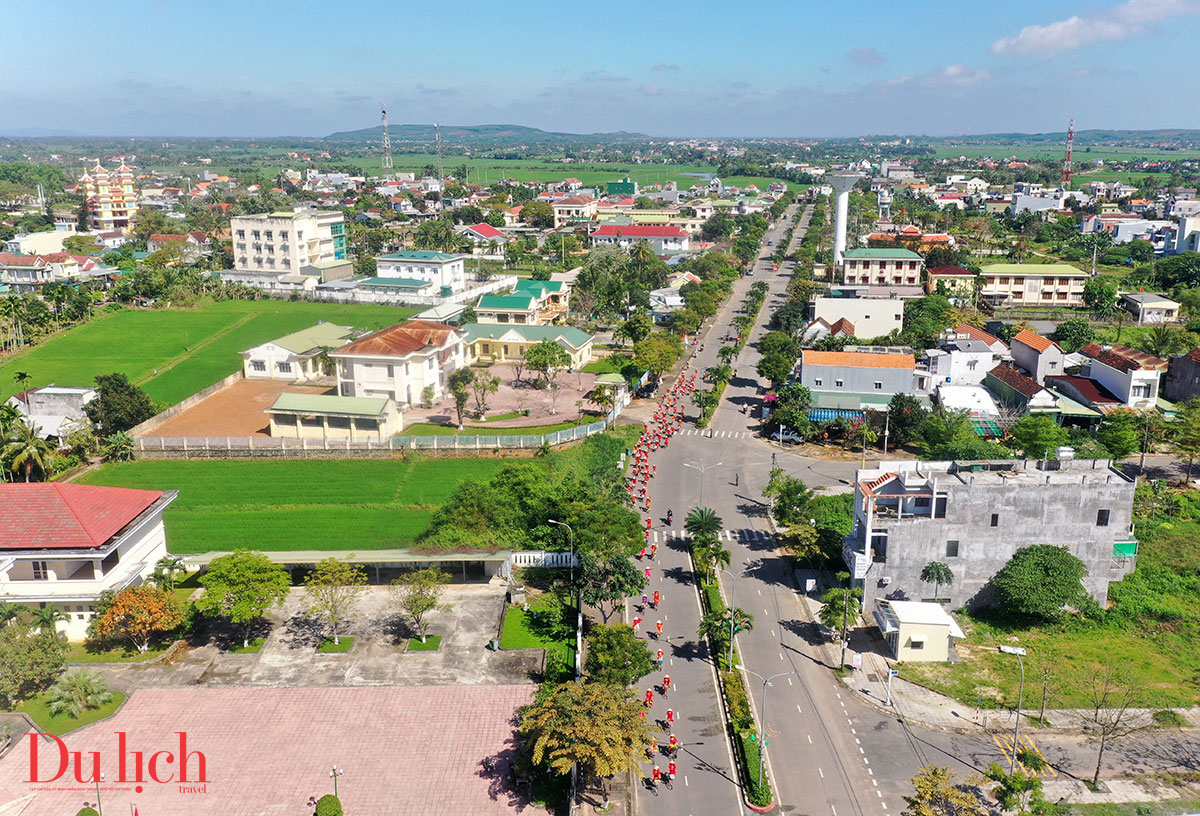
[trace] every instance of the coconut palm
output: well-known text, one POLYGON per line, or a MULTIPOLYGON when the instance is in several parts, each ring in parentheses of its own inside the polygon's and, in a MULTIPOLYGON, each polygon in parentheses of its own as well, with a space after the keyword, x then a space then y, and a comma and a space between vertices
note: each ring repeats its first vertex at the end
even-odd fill
POLYGON ((25 391, 29 386, 32 380, 31 376, 27 371, 19 370, 13 374, 13 381, 16 386, 18 392, 25 391))
POLYGON ((8 601, 0 600, 0 626, 6 626, 18 621, 25 615, 31 611, 29 607, 8 601))
POLYGON ((731 552, 722 546, 718 537, 711 535, 706 535, 694 539, 692 544, 693 558, 702 575, 703 580, 711 580, 716 570, 728 567, 731 562, 731 552))
POLYGON ((70 616, 57 606, 48 605, 31 611, 30 617, 30 625, 41 632, 46 633, 58 633, 57 623, 65 623, 70 620, 70 616))
POLYGON ((47 705, 52 714, 57 716, 64 713, 73 718, 78 718, 87 710, 98 708, 112 702, 113 695, 102 675, 96 670, 77 668, 66 671, 51 688, 48 693, 47 705))
POLYGON ((177 576, 186 572, 186 568, 182 559, 175 555, 165 555, 156 562, 153 573, 149 576, 148 581, 160 589, 173 592, 177 582, 177 576))
POLYGON ((41 436, 40 430, 35 424, 19 419, 9 429, 4 438, 3 455, 12 471, 23 471, 25 482, 33 481, 34 474, 44 478, 54 454, 54 446, 41 436))
POLYGON ((718 358, 723 365, 730 365, 737 356, 739 352, 735 345, 727 345, 718 350, 718 358))
POLYGON ((698 627, 698 638, 711 638, 715 645, 717 653, 723 658, 728 645, 731 633, 753 629, 754 616, 740 607, 707 613, 703 616, 698 627))
POLYGON ((612 408, 615 402, 615 395, 613 389, 609 387, 599 387, 592 390, 588 395, 586 401, 596 406, 600 413, 607 414, 612 408))
POLYGON ((732 367, 728 365, 710 366, 705 372, 706 377, 712 382, 717 383, 728 383, 732 376, 732 367))
POLYGON ((1166 359, 1170 356, 1184 350, 1189 345, 1187 335, 1180 330, 1163 325, 1159 325, 1152 328, 1144 334, 1139 344, 1140 349, 1161 359, 1166 359))
POLYGON ((941 585, 952 585, 954 580, 953 574, 949 566, 942 562, 934 562, 927 564, 920 573, 920 578, 922 582, 935 584, 934 600, 937 600, 941 585))
POLYGON ((723 528, 723 520, 709 507, 695 507, 688 514, 685 520, 685 528, 692 537, 697 539, 705 536, 718 537, 723 528))

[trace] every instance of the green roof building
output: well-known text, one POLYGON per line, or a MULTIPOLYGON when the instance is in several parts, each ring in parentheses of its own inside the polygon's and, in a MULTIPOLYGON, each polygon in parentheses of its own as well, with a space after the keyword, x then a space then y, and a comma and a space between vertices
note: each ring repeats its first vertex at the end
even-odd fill
POLYGON ((319 379, 327 375, 323 361, 323 352, 338 348, 357 338, 361 333, 347 326, 321 322, 315 325, 241 352, 243 359, 243 374, 246 379, 269 379, 306 382, 319 379))
POLYGON ((385 440, 401 431, 401 415, 393 401, 386 397, 352 397, 322 394, 282 393, 267 411, 270 421, 270 436, 348 442, 385 440))
POLYGON ((486 323, 470 323, 461 327, 466 333, 464 340, 468 362, 498 363, 511 362, 523 358, 528 348, 544 341, 557 342, 571 357, 570 369, 578 370, 591 361, 593 337, 585 332, 574 327, 553 325, 510 325, 486 323))

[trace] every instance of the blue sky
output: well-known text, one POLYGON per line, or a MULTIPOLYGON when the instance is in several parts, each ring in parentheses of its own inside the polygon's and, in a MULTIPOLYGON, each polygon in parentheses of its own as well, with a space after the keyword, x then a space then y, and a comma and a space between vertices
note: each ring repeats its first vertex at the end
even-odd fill
POLYGON ((353 0, 343 3, 300 0, 110 0, 103 9, 83 0, 0 0, 0 53, 5 54, 0 91, 0 131, 39 126, 107 136, 315 136, 377 124, 379 102, 387 102, 392 122, 509 123, 574 132, 625 130, 665 136, 827 136, 895 133, 940 135, 989 132, 1062 130, 1072 116, 1080 128, 1200 128, 1194 81, 1200 61, 1200 0, 1043 0, 883 2, 628 2, 588 3, 353 0))

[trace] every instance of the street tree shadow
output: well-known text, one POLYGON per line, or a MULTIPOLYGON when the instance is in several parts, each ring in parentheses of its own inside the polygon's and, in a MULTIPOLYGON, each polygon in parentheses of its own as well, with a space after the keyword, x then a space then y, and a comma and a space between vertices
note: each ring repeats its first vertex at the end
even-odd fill
POLYGON ((283 627, 281 638, 290 650, 311 648, 319 645, 324 637, 326 630, 324 623, 303 612, 298 612, 286 620, 283 627))
POLYGON ((829 642, 829 638, 820 624, 814 621, 808 621, 797 619, 779 621, 780 626, 785 630, 798 637, 808 645, 815 648, 829 642))

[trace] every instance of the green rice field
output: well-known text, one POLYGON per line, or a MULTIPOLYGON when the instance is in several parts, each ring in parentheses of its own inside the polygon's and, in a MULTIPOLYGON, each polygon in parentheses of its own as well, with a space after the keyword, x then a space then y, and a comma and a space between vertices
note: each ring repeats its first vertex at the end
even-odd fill
POLYGON ((379 329, 410 317, 416 310, 384 306, 272 301, 224 301, 193 308, 123 309, 110 311, 0 362, 0 402, 15 392, 14 371, 25 371, 32 377, 31 385, 90 385, 96 375, 121 371, 144 388, 153 401, 172 405, 241 368, 241 351, 324 320, 363 329, 379 329))
POLYGON ((178 489, 179 495, 165 515, 169 551, 184 554, 243 548, 261 550, 342 550, 404 548, 412 545, 434 512, 463 480, 488 478, 510 462, 503 459, 453 459, 349 460, 245 460, 145 461, 105 465, 76 479, 78 483, 149 489, 178 489))

